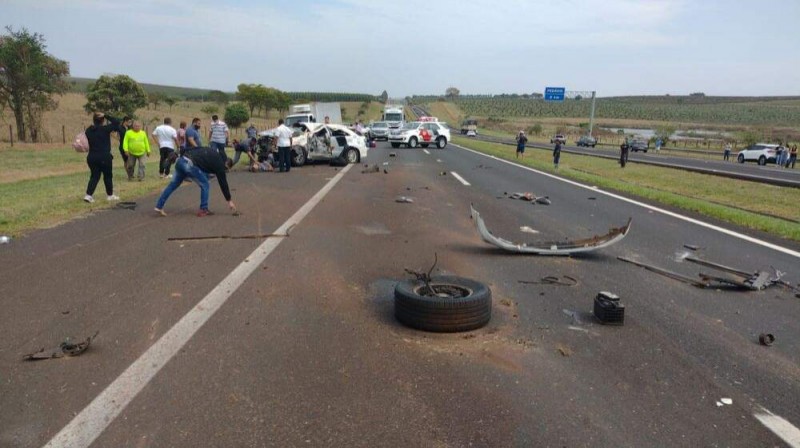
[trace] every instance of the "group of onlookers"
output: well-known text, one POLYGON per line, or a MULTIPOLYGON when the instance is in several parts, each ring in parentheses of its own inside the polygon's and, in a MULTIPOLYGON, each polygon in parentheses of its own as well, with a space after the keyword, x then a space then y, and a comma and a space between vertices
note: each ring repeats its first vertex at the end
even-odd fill
POLYGON ((779 145, 776 149, 776 164, 785 168, 790 168, 794 169, 797 158, 797 145, 792 145, 790 148, 788 144, 785 147, 783 144, 779 144, 779 145))

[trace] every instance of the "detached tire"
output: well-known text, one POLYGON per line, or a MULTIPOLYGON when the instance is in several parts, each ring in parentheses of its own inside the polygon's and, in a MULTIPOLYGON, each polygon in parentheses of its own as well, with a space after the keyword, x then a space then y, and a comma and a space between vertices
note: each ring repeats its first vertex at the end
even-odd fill
POLYGON ((492 303, 490 290, 485 284, 469 279, 453 276, 434 276, 430 284, 440 295, 436 296, 422 295, 426 289, 425 284, 418 280, 407 280, 399 282, 395 288, 395 317, 403 324, 416 329, 433 332, 457 332, 474 330, 483 327, 490 321, 492 303), (464 296, 454 297, 443 291, 458 291, 464 296))

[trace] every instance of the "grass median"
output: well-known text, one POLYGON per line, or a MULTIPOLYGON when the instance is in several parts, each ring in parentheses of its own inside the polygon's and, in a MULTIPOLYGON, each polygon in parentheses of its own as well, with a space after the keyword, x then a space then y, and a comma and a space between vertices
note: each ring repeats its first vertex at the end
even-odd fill
POLYGON ((800 208, 798 204, 800 193, 797 189, 770 185, 632 163, 621 169, 616 161, 572 154, 562 153, 560 166, 557 171, 553 168, 551 151, 528 148, 524 159, 516 161, 514 146, 484 142, 455 136, 453 142, 462 146, 575 180, 639 197, 673 207, 697 213, 737 225, 765 232, 795 241, 800 241, 800 208))
MULTIPOLYGON (((112 207, 115 203, 107 202, 102 178, 95 193, 96 203, 88 204, 82 200, 89 177, 89 170, 85 160, 85 154, 77 154, 70 148, 54 149, 0 149, 0 154, 5 164, 0 176, 0 234, 18 236, 31 229, 48 228, 93 211, 112 207)), ((158 158, 151 155, 146 165, 147 176, 143 182, 129 182, 117 154, 114 160, 114 190, 125 202, 158 191, 166 186, 166 180, 158 178, 158 158)))

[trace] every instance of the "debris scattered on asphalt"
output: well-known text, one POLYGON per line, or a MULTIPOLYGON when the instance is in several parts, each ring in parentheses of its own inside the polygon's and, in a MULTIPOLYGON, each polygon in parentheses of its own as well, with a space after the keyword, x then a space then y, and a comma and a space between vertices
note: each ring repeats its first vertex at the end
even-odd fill
POLYGON ((595 200, 598 198, 594 197, 588 197, 588 200, 595 200))
POLYGON ((527 192, 523 193, 517 192, 516 193, 512 193, 509 197, 511 199, 528 201, 532 201, 535 199, 535 195, 533 193, 527 192))
POLYGON ((559 353, 564 357, 568 357, 572 355, 572 350, 568 347, 564 345, 560 344, 558 344, 556 348, 559 353))
POLYGON ((84 341, 74 344, 68 338, 57 347, 47 351, 43 348, 36 352, 24 355, 23 360, 39 360, 59 358, 66 356, 78 356, 84 353, 89 347, 92 341, 96 338, 99 333, 99 330, 92 336, 87 337, 84 341))
POLYGON ((390 152, 389 155, 389 157, 396 157, 396 153, 394 152, 390 152))
MULTIPOLYGON (((363 174, 372 173, 376 173, 380 172, 380 167, 376 164, 372 165, 372 166, 365 169, 360 172, 363 174)), ((366 164, 365 167, 367 166, 366 164)))
POLYGON ((528 226, 522 226, 521 228, 520 226, 520 231, 526 233, 537 234, 540 232, 528 226))
POLYGON ((62 315, 66 315, 70 314, 70 310, 65 310, 61 312, 62 315))
POLYGON ((232 214, 232 216, 239 217, 237 216, 241 216, 241 212, 237 210, 235 210, 232 214))
POLYGON ((388 166, 389 164, 389 162, 383 162, 382 165, 384 166, 388 166))
POLYGON ((727 405, 732 405, 733 401, 731 398, 722 398, 719 400, 722 404, 727 405))
POLYGON ((511 307, 512 305, 512 303, 509 299, 505 298, 504 298, 500 300, 500 302, 501 304, 507 307, 511 307))
POLYGON ((724 404, 719 401, 716 401, 716 406, 718 407, 722 407, 723 405, 724 404))
POLYGON ((552 285, 567 286, 575 286, 578 284, 578 280, 570 276, 565 275, 563 276, 547 276, 543 277, 539 280, 534 281, 518 280, 519 283, 524 284, 552 285))
POLYGON ((625 305, 621 303, 619 297, 613 293, 605 291, 601 291, 594 299, 594 315, 603 325, 615 325, 620 326, 624 325, 624 319, 625 305))
POLYGON ((1 237, 0 235, 0 244, 8 244, 10 243, 12 239, 11 237, 6 235, 2 235, 1 237))
POLYGON ((122 201, 124 202, 119 202, 116 204, 116 208, 121 209, 131 210, 135 210, 137 206, 137 202, 127 201, 122 201))
POLYGON ((167 238, 167 241, 195 241, 218 240, 241 239, 260 239, 276 237, 289 237, 288 231, 286 234, 261 234, 239 235, 223 235, 209 236, 187 237, 171 237, 167 238))
POLYGON ((562 312, 568 316, 572 317, 572 324, 575 325, 582 325, 582 321, 581 321, 579 313, 576 311, 571 310, 567 309, 563 309, 562 312))
POLYGON ((388 174, 388 170, 384 168, 383 171, 384 174, 388 174))
POLYGON ((446 176, 447 174, 447 172, 446 171, 442 171, 441 173, 440 171, 440 176, 446 176))
POLYGON ((770 333, 763 333, 759 335, 759 343, 762 345, 766 346, 770 346, 774 343, 775 339, 774 335, 770 333))
POLYGON ((567 328, 570 330, 574 331, 578 331, 586 333, 589 333, 589 330, 585 328, 574 326, 568 326, 567 328))
POLYGON ((647 264, 627 258, 622 256, 618 256, 617 259, 624 262, 630 263, 643 268, 647 270, 691 285, 702 288, 706 288, 710 285, 706 283, 687 276, 656 266, 647 264))
POLYGON ((535 244, 513 242, 493 235, 487 228, 478 211, 471 205, 471 216, 474 221, 479 234, 484 241, 497 247, 515 253, 524 253, 542 255, 568 255, 579 253, 589 252, 610 246, 622 240, 629 232, 633 220, 629 219, 626 225, 616 228, 611 228, 606 235, 598 235, 584 239, 535 243, 535 244))
POLYGON ((395 199, 395 202, 400 203, 412 203, 414 202, 412 198, 404 196, 400 196, 395 199))
POLYGON ((701 247, 697 245, 691 244, 684 244, 683 247, 685 248, 693 251, 697 251, 701 249, 701 247))

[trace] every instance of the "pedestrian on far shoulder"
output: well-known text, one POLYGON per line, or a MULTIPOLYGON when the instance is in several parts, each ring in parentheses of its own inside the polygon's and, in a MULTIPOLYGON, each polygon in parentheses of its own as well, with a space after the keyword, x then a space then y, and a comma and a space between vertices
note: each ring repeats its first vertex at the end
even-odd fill
POLYGON ((724 147, 723 158, 724 161, 729 161, 731 152, 731 146, 730 142, 727 142, 724 147))
MULTIPOLYGON (((147 156, 151 153, 148 137, 142 129, 142 124, 138 121, 134 121, 132 129, 127 130, 123 143, 123 148, 128 157, 128 170, 132 173, 138 161, 138 168, 137 181, 143 181, 145 174, 145 164, 147 156)), ((132 177, 128 179, 133 180, 132 177)))
POLYGON ((96 112, 93 116, 93 124, 86 129, 85 132, 89 147, 89 151, 87 155, 87 164, 90 169, 90 177, 84 198, 85 203, 94 203, 93 195, 101 176, 103 179, 108 201, 114 201, 119 200, 118 196, 113 193, 113 177, 110 133, 115 132, 120 132, 119 128, 120 122, 115 118, 110 116, 106 116, 102 113, 96 112), (105 124, 106 119, 111 123, 105 124))
POLYGON ((776 159, 775 161, 778 166, 782 165, 783 156, 786 151, 782 143, 778 142, 778 146, 776 149, 776 159))
POLYGON ((286 126, 283 119, 279 119, 278 124, 280 125, 275 129, 275 134, 277 141, 279 160, 278 167, 279 165, 279 172, 289 172, 291 167, 291 150, 293 133, 291 129, 286 126))
POLYGON ((229 136, 229 130, 227 126, 223 121, 219 120, 218 115, 212 115, 212 121, 208 136, 210 143, 210 147, 217 150, 223 160, 227 160, 227 154, 225 153, 225 149, 229 136))
POLYGON ((179 147, 178 133, 171 125, 171 118, 165 117, 162 125, 155 128, 152 134, 160 152, 159 175, 160 178, 171 178, 170 171, 171 164, 169 160, 169 154, 176 152, 179 147))
POLYGON ((554 149, 553 153, 553 157, 554 165, 555 169, 558 169, 560 160, 560 156, 562 147, 562 144, 560 140, 556 140, 554 149))
POLYGON ((785 166, 787 168, 791 167, 793 170, 795 167, 795 162, 796 164, 798 150, 797 149, 797 145, 793 145, 789 153, 789 158, 785 166))
POLYGON ((516 154, 516 158, 524 157, 525 147, 526 149, 526 144, 528 140, 525 135, 524 131, 520 130, 517 137, 516 141, 517 145, 516 154))
POLYGON ((624 139, 620 146, 620 158, 619 162, 622 168, 624 168, 628 160, 629 150, 628 138, 624 139))

